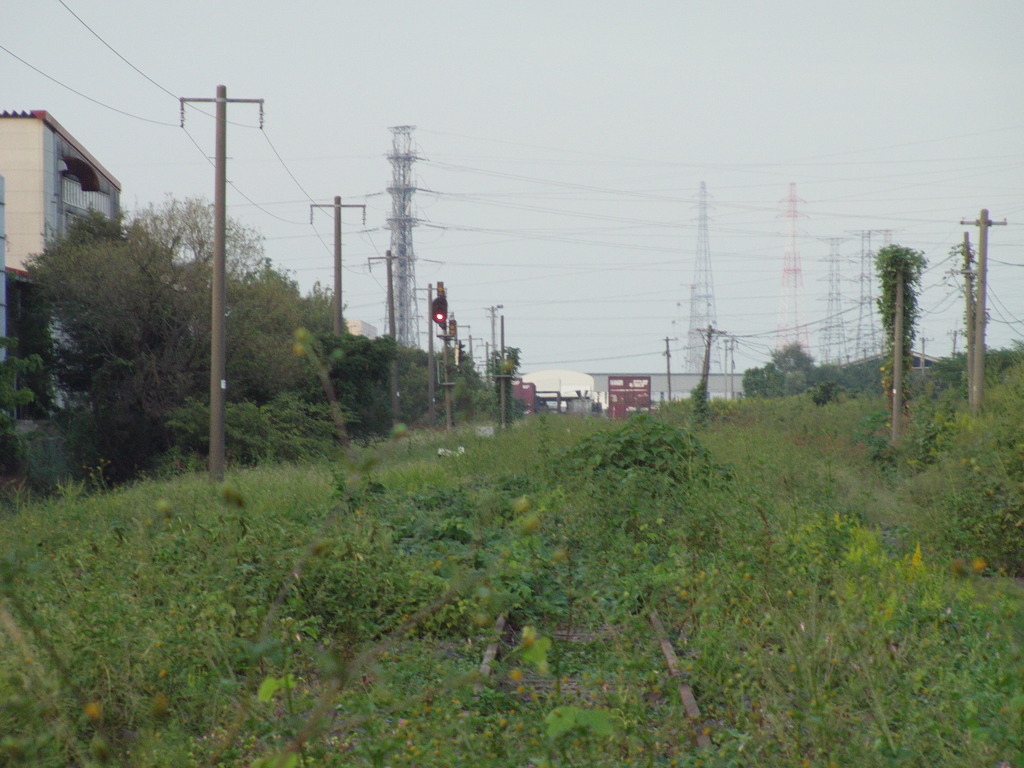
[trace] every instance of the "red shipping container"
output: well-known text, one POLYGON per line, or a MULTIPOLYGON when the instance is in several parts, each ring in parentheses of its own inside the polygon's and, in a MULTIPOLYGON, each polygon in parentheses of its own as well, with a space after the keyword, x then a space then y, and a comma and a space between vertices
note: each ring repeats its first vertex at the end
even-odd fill
POLYGON ((608 378, 609 394, 609 417, 615 419, 624 419, 637 412, 649 412, 651 408, 651 376, 614 376, 608 378))

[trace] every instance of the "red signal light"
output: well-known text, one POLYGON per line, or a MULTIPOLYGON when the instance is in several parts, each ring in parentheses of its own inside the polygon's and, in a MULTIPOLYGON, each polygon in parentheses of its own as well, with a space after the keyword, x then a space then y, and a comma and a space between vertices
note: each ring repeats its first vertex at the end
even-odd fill
POLYGON ((445 329, 448 313, 447 299, 443 296, 439 296, 433 299, 432 306, 432 319, 444 329, 445 329))

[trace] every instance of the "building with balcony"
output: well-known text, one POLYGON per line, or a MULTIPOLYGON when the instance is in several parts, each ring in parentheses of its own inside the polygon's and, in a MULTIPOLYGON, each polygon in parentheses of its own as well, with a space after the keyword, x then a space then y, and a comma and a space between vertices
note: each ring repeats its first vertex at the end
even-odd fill
POLYGON ((7 270, 22 271, 32 255, 42 252, 48 242, 65 234, 75 217, 86 216, 91 211, 97 211, 111 219, 120 212, 120 183, 64 128, 47 111, 33 110, 17 112, 0 111, 0 175, 5 178, 6 245, 5 264, 7 270))

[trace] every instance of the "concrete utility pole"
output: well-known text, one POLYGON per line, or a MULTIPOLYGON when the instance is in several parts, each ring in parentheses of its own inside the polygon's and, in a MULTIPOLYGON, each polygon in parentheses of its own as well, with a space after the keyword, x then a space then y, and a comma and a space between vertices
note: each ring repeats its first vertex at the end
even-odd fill
POLYGON ((1006 225, 1007 221, 996 222, 990 219, 988 209, 981 209, 979 218, 973 222, 965 220, 960 221, 962 225, 974 224, 979 227, 979 237, 977 287, 975 306, 975 324, 973 330, 974 343, 973 358, 972 389, 975 394, 974 402, 970 404, 972 413, 977 413, 983 404, 984 390, 985 334, 987 314, 987 268, 988 228, 994 225, 1006 225))
POLYGON ((214 225, 213 264, 211 309, 210 427, 208 469, 212 480, 219 482, 223 480, 225 464, 226 365, 226 198, 226 112, 228 103, 256 103, 260 105, 260 129, 263 124, 263 99, 227 99, 225 85, 217 85, 216 98, 180 98, 181 127, 184 127, 185 103, 192 102, 216 104, 214 225))
POLYGON ((363 223, 365 227, 366 208, 365 204, 341 204, 341 196, 335 196, 333 204, 310 204, 310 223, 313 223, 314 208, 334 208, 334 292, 332 308, 333 312, 333 333, 338 336, 342 335, 344 328, 342 318, 342 255, 341 216, 343 208, 361 208, 363 213, 363 223))
POLYGON ((665 337, 665 350, 664 354, 666 358, 667 388, 667 399, 670 403, 672 399, 671 357, 669 342, 678 339, 665 337))

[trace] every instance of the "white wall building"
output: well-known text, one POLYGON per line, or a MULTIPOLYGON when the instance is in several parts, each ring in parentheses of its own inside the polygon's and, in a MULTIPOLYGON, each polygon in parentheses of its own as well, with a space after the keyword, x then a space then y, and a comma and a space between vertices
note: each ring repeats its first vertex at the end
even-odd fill
POLYGON ((32 255, 42 252, 49 241, 66 233, 75 216, 86 216, 89 211, 98 211, 110 219, 120 212, 120 183, 46 111, 34 110, 27 112, 0 112, 0 173, 6 180, 6 267, 22 271, 32 255))

